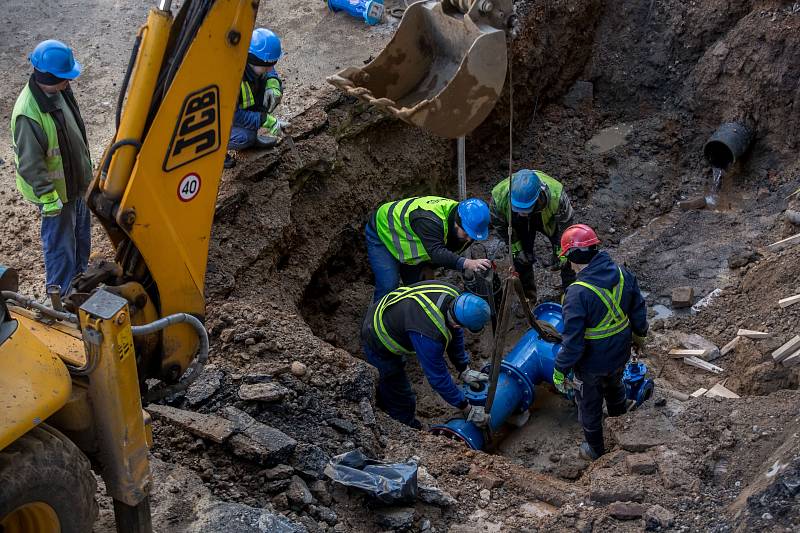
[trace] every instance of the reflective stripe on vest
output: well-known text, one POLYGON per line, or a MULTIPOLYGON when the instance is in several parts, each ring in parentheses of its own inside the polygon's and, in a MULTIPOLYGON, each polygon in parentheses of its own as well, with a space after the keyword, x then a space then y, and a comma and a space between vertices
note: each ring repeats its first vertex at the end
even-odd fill
MULTIPOLYGON (((17 147, 14 143, 17 117, 24 116, 38 124, 45 134, 48 144, 45 156, 45 165, 47 169, 47 180, 54 184, 55 189, 64 204, 68 201, 63 163, 59 147, 57 129, 54 120, 50 114, 41 112, 37 102, 27 83, 14 105, 11 121, 11 135, 15 158, 15 169, 19 169, 19 159, 17 147)), ((16 170, 16 186, 25 199, 37 203, 41 203, 32 188, 20 174, 16 170)))
POLYGON ((421 286, 413 287, 401 287, 389 293, 380 300, 373 315, 373 330, 385 348, 395 355, 414 355, 414 350, 407 350, 388 334, 383 321, 383 314, 391 306, 405 299, 412 299, 419 305, 445 338, 445 347, 449 344, 452 335, 446 324, 446 318, 440 308, 444 296, 458 297, 458 291, 445 285, 432 283, 421 286), (431 293, 441 294, 435 304, 427 294, 431 293))
POLYGON ((255 106, 255 97, 250 83, 246 81, 242 81, 240 89, 241 93, 241 102, 242 100, 241 108, 246 109, 255 106))
POLYGON ((426 197, 414 197, 381 205, 375 215, 376 231, 380 239, 395 258, 402 263, 414 265, 431 259, 421 240, 411 229, 410 214, 417 209, 423 209, 432 213, 442 222, 443 232, 443 242, 447 242, 449 226, 448 219, 453 209, 457 206, 458 202, 444 198, 432 196, 426 197))
POLYGON ((574 284, 580 285, 594 292, 607 308, 607 313, 597 326, 585 330, 584 338, 588 340, 597 340, 609 337, 621 332, 629 327, 629 320, 626 314, 621 309, 621 302, 624 285, 624 276, 621 269, 618 266, 620 282, 611 290, 595 286, 582 281, 576 281, 574 284))

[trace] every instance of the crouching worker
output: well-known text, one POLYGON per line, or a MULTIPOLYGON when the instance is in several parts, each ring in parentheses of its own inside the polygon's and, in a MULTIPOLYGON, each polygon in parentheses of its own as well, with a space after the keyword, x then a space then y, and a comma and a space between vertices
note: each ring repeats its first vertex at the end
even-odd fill
MULTIPOLYGON (((278 36, 267 28, 258 28, 253 31, 246 65, 228 145, 228 150, 241 150, 252 147, 267 148, 274 146, 280 133, 280 121, 272 114, 282 98, 282 83, 274 67, 282 55, 281 42, 278 36), (258 132, 262 127, 269 131, 270 135, 261 137, 258 132)), ((235 166, 235 159, 227 153, 224 166, 229 169, 235 166)))
POLYGON ((626 396, 622 378, 624 368, 629 359, 632 342, 638 348, 643 347, 648 328, 646 304, 641 294, 635 274, 615 264, 606 252, 598 250, 599 238, 588 225, 578 224, 565 229, 561 241, 562 252, 577 275, 577 281, 567 288, 563 309, 564 327, 562 347, 555 360, 553 383, 560 392, 566 392, 565 375, 574 370, 574 388, 578 405, 578 414, 586 441, 581 444, 579 452, 584 459, 593 460, 604 454, 602 417, 604 399, 609 416, 618 416, 626 412, 626 396))
POLYGON ((490 317, 490 308, 484 299, 469 293, 460 293, 456 287, 448 283, 423 281, 392 291, 368 309, 362 328, 362 343, 368 362, 379 370, 378 405, 393 418, 413 428, 421 428, 421 422, 415 418, 416 397, 405 371, 406 357, 415 355, 431 387, 449 404, 462 410, 467 419, 481 426, 488 420, 482 406, 470 406, 461 389, 452 379, 445 360, 445 353, 455 368, 462 383, 475 383, 489 380, 487 375, 468 368, 470 360, 465 350, 463 327, 475 333, 481 331, 490 317))

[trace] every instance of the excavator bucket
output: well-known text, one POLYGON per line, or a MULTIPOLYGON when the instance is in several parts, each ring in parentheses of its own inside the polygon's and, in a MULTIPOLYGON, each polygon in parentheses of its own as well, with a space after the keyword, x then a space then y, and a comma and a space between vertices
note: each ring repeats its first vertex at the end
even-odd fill
POLYGON ((408 7, 394 36, 378 57, 363 67, 349 67, 328 78, 329 82, 345 93, 373 105, 406 122, 446 138, 456 138, 466 135, 479 126, 493 108, 504 86, 507 68, 505 31, 513 14, 512 0, 423 0, 408 7))

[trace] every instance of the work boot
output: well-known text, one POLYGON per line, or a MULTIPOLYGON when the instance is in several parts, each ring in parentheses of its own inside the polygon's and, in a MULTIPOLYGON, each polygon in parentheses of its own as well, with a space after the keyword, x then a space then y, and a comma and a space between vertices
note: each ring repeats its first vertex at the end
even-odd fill
POLYGON ((236 161, 232 155, 228 153, 226 153, 225 159, 223 165, 224 169, 231 169, 235 167, 236 163, 236 161))
POLYGON ((414 429, 421 430, 423 429, 423 426, 420 420, 416 418, 415 417, 412 421, 407 424, 410 427, 414 429))
POLYGON ((601 456, 585 441, 580 444, 578 456, 581 458, 590 462, 599 458, 601 456))
POLYGON ((267 148, 271 148, 277 145, 278 139, 277 137, 264 135, 257 135, 255 142, 254 147, 263 149, 267 148))

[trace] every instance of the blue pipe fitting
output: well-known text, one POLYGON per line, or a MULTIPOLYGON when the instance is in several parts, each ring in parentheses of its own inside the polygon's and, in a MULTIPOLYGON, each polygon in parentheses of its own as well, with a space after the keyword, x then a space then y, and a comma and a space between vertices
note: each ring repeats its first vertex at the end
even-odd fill
POLYGON ((383 0, 327 0, 328 7, 332 12, 344 11, 356 18, 363 19, 367 24, 372 25, 378 24, 382 20, 384 11, 383 0))
MULTIPOLYGON (((560 345, 548 342, 542 339, 535 330, 530 329, 518 342, 502 362, 490 418, 489 433, 497 432, 511 415, 528 410, 535 400, 535 386, 543 382, 552 383, 553 367, 560 345)), ((454 418, 443 425, 433 426, 432 431, 436 434, 445 435, 462 441, 473 449, 483 449, 487 442, 484 430, 461 418, 454 418)), ((550 323, 558 332, 563 332, 563 319, 561 306, 553 303, 545 303, 536 307, 533 312, 535 319, 550 323)), ((476 405, 485 405, 488 392, 487 387, 477 390, 465 385, 465 395, 470 403, 476 405)))
POLYGON ((623 374, 623 383, 625 387, 627 399, 635 402, 635 407, 639 407, 645 401, 651 397, 654 389, 654 381, 645 377, 647 372, 647 367, 644 363, 636 361, 628 363, 625 368, 623 374))

